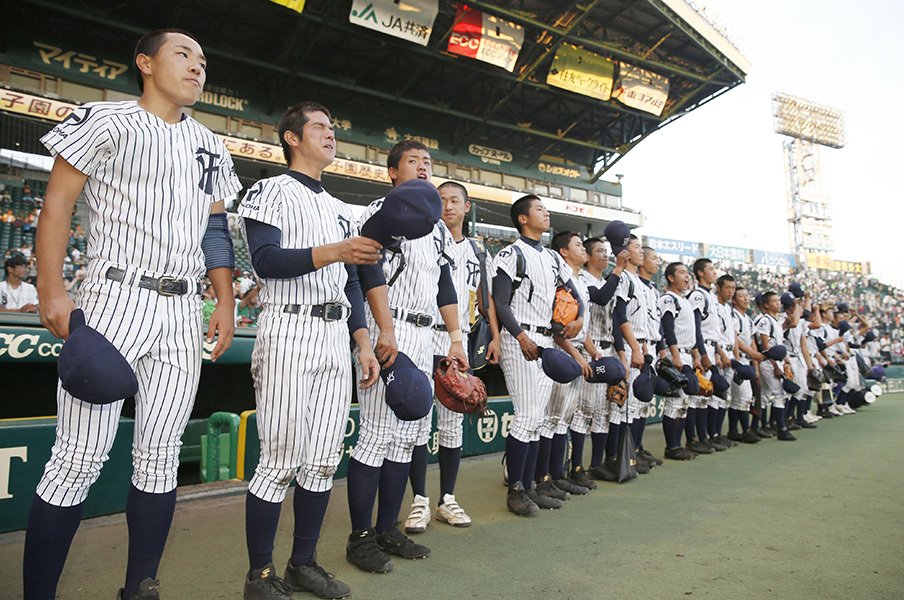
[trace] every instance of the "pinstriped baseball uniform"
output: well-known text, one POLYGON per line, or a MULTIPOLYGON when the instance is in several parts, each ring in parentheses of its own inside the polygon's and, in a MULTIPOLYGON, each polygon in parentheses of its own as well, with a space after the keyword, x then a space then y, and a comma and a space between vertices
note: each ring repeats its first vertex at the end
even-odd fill
MULTIPOLYGON (((77 293, 76 304, 85 311, 86 321, 117 347, 135 371, 140 388, 135 397, 136 409, 132 483, 138 490, 150 493, 167 493, 176 487, 180 440, 194 401, 200 373, 202 342, 201 303, 198 280, 205 274, 205 261, 201 246, 212 203, 234 195, 240 188, 232 161, 221 141, 202 125, 187 116, 172 125, 129 101, 88 103, 79 108, 40 140, 48 150, 88 176, 83 192, 90 212, 87 255, 89 259, 86 280, 77 293), (183 295, 163 296, 156 291, 137 287, 141 276, 182 278, 190 292, 183 295), (121 282, 107 278, 111 266, 123 271, 121 282)), ((57 438, 36 493, 48 503, 68 507, 83 501, 106 459, 116 433, 123 401, 98 406, 80 402, 59 387, 57 438)))
MULTIPOLYGON (((432 384, 433 344, 433 324, 437 303, 438 284, 442 265, 449 264, 446 255, 455 243, 446 225, 439 220, 431 233, 418 239, 402 241, 398 249, 386 251, 383 269, 388 284, 395 277, 388 290, 389 306, 398 312, 394 320, 394 329, 399 351, 404 353, 425 373, 432 384), (424 315, 426 326, 419 326, 405 320, 406 315, 424 315)), ((374 385, 358 393, 360 408, 360 430, 358 440, 351 457, 369 466, 381 467, 384 459, 401 463, 409 462, 421 425, 418 421, 400 421, 385 402, 385 384, 380 380, 374 385)), ((371 343, 375 345, 379 331, 368 304, 366 314, 371 343)), ((358 220, 361 225, 382 206, 382 198, 370 204, 358 220)))
MULTIPOLYGON (((608 433, 608 424, 609 404, 606 400, 606 384, 588 384, 582 386, 578 405, 572 418, 570 427, 576 432, 585 434, 590 433, 608 433)), ((585 303, 585 332, 604 356, 615 356, 613 344, 613 314, 615 302, 615 294, 604 307, 594 303, 585 303)), ((581 270, 578 278, 587 288, 594 287, 600 289, 605 285, 605 280, 597 278, 587 270, 581 270)))
MULTIPOLYGON (((719 302, 717 297, 717 305, 720 331, 721 335, 719 342, 721 347, 726 355, 731 359, 733 358, 733 351, 736 340, 736 333, 733 315, 733 308, 730 303, 723 303, 719 302)), ((730 382, 733 380, 734 372, 730 363, 721 367, 721 372, 724 378, 730 382)), ((720 399, 722 407, 726 407, 730 406, 732 397, 732 389, 730 385, 725 400, 720 399)))
MULTIPOLYGON (((351 307, 345 293, 347 274, 344 264, 336 262, 299 277, 283 279, 261 278, 260 297, 263 309, 259 319, 251 366, 255 389, 261 456, 248 490, 267 502, 282 502, 293 478, 305 489, 319 493, 331 489, 333 476, 340 461, 344 433, 352 395, 352 372, 349 350, 349 334, 346 322, 351 307), (326 303, 345 305, 344 319, 331 321, 298 312, 284 312, 287 305, 311 306, 326 303)), ((246 194, 238 210, 240 216, 279 228, 281 248, 299 249, 340 242, 352 235, 353 216, 348 206, 311 182, 285 174, 257 182, 246 194)))
MULTIPOLYGON (((464 348, 468 347, 468 335, 472 303, 480 282, 479 262, 471 243, 467 238, 454 242, 444 250, 452 262, 452 278, 456 290, 459 310, 459 322, 462 331, 464 348)), ((462 431, 464 415, 450 410, 438 402, 434 404, 437 414, 438 444, 449 449, 462 447, 463 435, 462 431)), ((432 355, 445 357, 448 353, 451 342, 448 332, 434 328, 432 338, 432 355)), ((425 419, 420 420, 416 446, 428 444, 431 428, 431 413, 425 419)), ((441 325, 442 319, 437 306, 435 312, 436 323, 441 325)), ((492 269, 487 265, 488 274, 492 269)))
MULTIPOLYGON (((546 413, 540 427, 540 434, 544 437, 551 438, 557 434, 566 434, 580 400, 584 388, 593 385, 585 381, 583 377, 579 377, 568 384, 554 382, 546 413)), ((572 280, 585 309, 590 306, 590 301, 587 287, 581 277, 573 277, 572 280)), ((583 341, 587 333, 588 327, 586 323, 571 342, 587 360, 587 353, 583 350, 583 341)))
MULTIPOLYGON (((752 385, 750 381, 744 380, 740 383, 735 383, 732 377, 731 381, 731 395, 730 408, 745 411, 749 410, 751 402, 753 398, 752 385)), ((751 319, 746 313, 742 313, 736 308, 732 307, 731 311, 733 326, 738 338, 746 345, 751 348, 755 347, 753 343, 753 324, 751 319)), ((739 357, 739 362, 746 365, 750 365, 750 358, 745 352, 740 352, 739 357)))
POLYGON ((799 392, 792 397, 801 399, 808 393, 807 378, 807 369, 805 360, 802 354, 802 349, 801 338, 805 333, 808 324, 802 317, 795 326, 785 331, 785 343, 787 347, 794 377, 794 382, 801 387, 799 392))
MULTIPOLYGON (((552 308, 558 280, 568 283, 571 278, 571 269, 557 253, 545 248, 537 249, 520 239, 501 250, 494 259, 494 269, 505 272, 514 282, 517 273, 516 256, 513 246, 518 246, 524 256, 526 278, 515 292, 511 301, 512 313, 525 330, 530 339, 540 347, 551 348, 555 345, 551 337, 536 331, 536 327, 549 327, 552 319, 552 308)), ((524 359, 518 342, 504 327, 501 336, 501 358, 500 363, 513 404, 515 415, 509 432, 517 441, 528 442, 540 440, 539 430, 551 392, 553 381, 543 373, 540 360, 528 361, 524 359)))
MULTIPOLYGON (((628 322, 642 350, 652 330, 651 317, 654 309, 647 304, 652 299, 645 290, 646 286, 638 275, 628 271, 624 271, 615 294, 616 298, 626 301, 626 314, 628 322)), ((628 372, 628 399, 623 408, 610 403, 609 412, 610 423, 629 423, 640 416, 641 412, 647 406, 635 398, 633 392, 633 383, 641 370, 631 367, 628 372)), ((629 345, 625 343, 625 356, 629 366, 632 356, 632 351, 629 345)))
MULTIPOLYGON (((767 360, 760 364, 760 379, 763 401, 770 402, 777 408, 784 408, 786 395, 781 385, 781 380, 775 375, 772 362, 767 360)), ((783 344, 784 340, 781 322, 768 313, 762 313, 754 321, 754 328, 756 335, 766 335, 769 339, 769 347, 783 344)), ((781 362, 775 361, 781 369, 781 362)))
POLYGON ((853 346, 860 346, 860 337, 854 327, 843 335, 846 347, 848 348, 849 357, 845 362, 847 376, 847 380, 842 389, 846 392, 853 390, 860 390, 864 387, 856 358, 860 352, 859 348, 853 346))
MULTIPOLYGON (((646 296, 647 317, 646 319, 647 329, 644 336, 648 341, 647 346, 647 354, 651 356, 655 363, 656 352, 655 348, 657 343, 661 338, 661 310, 659 304, 660 293, 651 282, 640 277, 642 284, 641 290, 646 296)), ((640 415, 644 417, 651 416, 655 413, 655 407, 653 403, 642 404, 640 415)))
MULTIPOLYGON (((686 297, 671 291, 667 291, 659 298, 660 315, 672 314, 674 319, 675 334, 680 357, 683 364, 692 365, 691 351, 696 342, 696 326, 692 307, 686 297)), ((674 398, 666 398, 663 414, 673 419, 685 418, 690 398, 682 389, 680 397, 674 398)))
MULTIPOLYGON (((715 364, 715 345, 721 340, 720 322, 718 316, 718 302, 716 297, 710 290, 698 285, 688 295, 688 300, 694 310, 699 310, 702 317, 700 328, 707 354, 712 364, 715 364)), ((717 408, 724 407, 724 401, 714 395, 710 397, 698 396, 691 396, 689 406, 692 408, 705 408, 710 407, 717 408)), ((711 379, 711 373, 706 369, 703 374, 707 379, 711 379)))

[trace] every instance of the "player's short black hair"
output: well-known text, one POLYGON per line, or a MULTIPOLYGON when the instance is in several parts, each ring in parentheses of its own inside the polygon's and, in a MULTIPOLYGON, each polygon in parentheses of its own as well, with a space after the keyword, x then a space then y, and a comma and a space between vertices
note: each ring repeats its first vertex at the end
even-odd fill
POLYGON ((760 299, 760 306, 764 306, 769 303, 772 297, 778 295, 772 291, 768 291, 761 294, 760 299))
POLYGON ((291 156, 290 147, 284 138, 284 134, 288 131, 293 131, 301 140, 304 126, 309 120, 308 114, 316 112, 323 112, 328 118, 332 120, 332 116, 329 110, 320 104, 312 101, 303 101, 288 108, 280 120, 277 131, 280 143, 282 147, 286 163, 289 164, 291 156))
POLYGON ((724 274, 718 278, 716 283, 719 288, 723 287, 726 283, 731 282, 735 282, 735 279, 729 274, 724 274))
POLYGON ((518 217, 522 215, 527 215, 533 201, 540 201, 539 197, 533 194, 528 194, 520 198, 513 203, 510 210, 510 215, 512 222, 520 234, 521 230, 521 226, 518 217))
POLYGON ((18 266, 22 266, 27 265, 27 261, 24 256, 20 253, 15 253, 5 260, 4 265, 4 276, 8 278, 9 271, 14 268, 18 266))
POLYGON ((676 273, 678 268, 682 266, 687 266, 680 262, 673 262, 668 264, 665 270, 665 276, 667 284, 670 283, 669 278, 674 276, 676 273))
POLYGON ((744 286, 740 285, 737 285, 733 294, 732 299, 734 300, 735 297, 739 292, 744 291, 746 292, 747 290, 744 286))
POLYGON ((642 247, 642 251, 643 251, 645 255, 651 252, 656 252, 656 250, 650 246, 644 245, 642 247))
POLYGON ((707 258, 698 258, 693 264, 693 272, 695 279, 699 280, 701 274, 708 264, 712 264, 711 260, 707 258))
POLYGON ((567 247, 570 243, 572 238, 575 237, 581 238, 577 232, 571 231, 563 231, 565 232, 560 232, 555 235, 552 240, 550 246, 553 251, 557 252, 561 249, 567 247))
POLYGON ((589 257, 592 253, 593 248, 596 243, 604 244, 604 242, 601 238, 597 237, 592 237, 584 240, 583 243, 584 247, 589 257))
POLYGON ((469 202, 469 196, 466 188, 461 184, 457 182, 451 181, 446 181, 438 186, 439 191, 445 187, 451 187, 460 191, 465 202, 469 202))
POLYGON ((178 28, 164 28, 151 31, 143 35, 136 44, 133 57, 132 66, 136 71, 137 81, 139 89, 143 94, 143 75, 138 71, 136 62, 139 54, 143 54, 154 57, 164 43, 168 34, 172 33, 184 35, 201 45, 200 41, 191 33, 185 30, 178 28))
POLYGON ((387 158, 387 168, 398 169, 402 157, 404 153, 413 150, 423 150, 429 153, 429 149, 421 142, 414 140, 404 140, 399 142, 391 149, 387 158))

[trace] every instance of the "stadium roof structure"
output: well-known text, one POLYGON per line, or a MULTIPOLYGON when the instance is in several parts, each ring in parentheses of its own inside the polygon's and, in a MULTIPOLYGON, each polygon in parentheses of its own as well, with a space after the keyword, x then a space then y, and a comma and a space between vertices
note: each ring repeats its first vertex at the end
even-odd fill
POLYGON ((41 30, 76 35, 83 39, 134 40, 139 33, 168 25, 189 29, 201 39, 214 70, 239 72, 243 87, 259 90, 273 119, 278 119, 287 98, 312 97, 328 106, 374 116, 388 124, 397 121, 416 122, 441 133, 451 154, 468 151, 469 144, 518 149, 523 168, 542 160, 583 166, 587 184, 595 181, 632 148, 661 127, 743 83, 749 64, 731 42, 684 0, 562 0, 468 1, 463 4, 523 27, 523 43, 512 71, 447 51, 457 7, 451 0, 441 0, 427 45, 419 45, 350 23, 351 0, 306 0, 300 13, 266 0, 221 0, 201 2, 169 2, 78 0, 63 3, 46 0, 24 0, 13 10, 28 11, 41 30), (566 44, 669 78, 668 98, 660 116, 632 108, 614 100, 604 101, 552 86, 545 81, 557 51, 566 44))

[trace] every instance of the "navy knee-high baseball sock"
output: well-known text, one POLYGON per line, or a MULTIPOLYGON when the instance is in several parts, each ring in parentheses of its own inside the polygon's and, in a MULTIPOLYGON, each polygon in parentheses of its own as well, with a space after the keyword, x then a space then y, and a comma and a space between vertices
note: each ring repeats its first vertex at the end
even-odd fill
POLYGON ((246 531, 246 541, 249 560, 249 566, 251 570, 259 569, 273 562, 272 556, 275 537, 280 516, 281 504, 266 501, 249 492, 246 495, 245 527, 246 531))
POLYGON ((550 464, 550 457, 552 442, 552 438, 548 438, 541 435, 538 444, 537 456, 535 468, 532 474, 535 480, 539 481, 549 474, 550 464))
POLYGON ((808 414, 811 410, 812 407, 813 397, 814 396, 810 395, 805 397, 804 408, 804 414, 808 414))
POLYGON ((848 393, 841 389, 838 393, 837 398, 834 402, 839 405, 844 405, 847 401, 847 397, 848 393))
POLYGON ((361 531, 372 527, 373 510, 380 481, 381 468, 369 466, 351 457, 349 461, 347 476, 347 493, 350 517, 353 531, 361 531))
POLYGON ((787 424, 784 418, 785 409, 781 408, 773 407, 771 414, 775 424, 776 430, 783 430, 787 429, 787 424))
POLYGON ((527 490, 530 486, 530 482, 534 481, 538 459, 539 458, 540 442, 539 440, 533 440, 528 445, 524 469, 522 475, 522 482, 527 490))
MULTIPOLYGON (((686 417, 684 418, 679 418, 675 420, 674 429, 674 439, 676 446, 674 447, 681 447, 681 435, 683 431, 687 435, 686 424, 686 417)), ((689 442, 691 438, 687 438, 687 442, 689 442)))
POLYGON ((606 459, 615 460, 617 456, 618 447, 621 429, 626 426, 626 424, 620 423, 609 423, 609 430, 606 445, 606 459))
POLYGON ((784 410, 783 415, 785 419, 785 424, 787 424, 787 420, 794 417, 796 413, 796 409, 798 402, 796 398, 791 398, 786 401, 786 405, 784 410))
POLYGON ((553 480, 561 480, 564 476, 564 469, 565 457, 567 450, 568 438, 567 434, 555 434, 552 440, 549 459, 549 474, 553 480))
POLYGON ((641 418, 637 418, 631 423, 629 427, 635 447, 638 450, 642 448, 642 427, 643 423, 641 418))
POLYGON ((686 417, 683 421, 684 432, 688 443, 693 439, 696 438, 696 430, 695 432, 697 408, 688 408, 686 412, 686 417))
POLYGON ((750 429, 749 421, 750 413, 747 411, 738 411, 738 419, 742 429, 742 432, 745 433, 750 429))
POLYGON ((462 447, 450 448, 440 445, 438 452, 438 459, 440 475, 440 496, 438 505, 443 504, 443 496, 447 494, 454 495, 454 491, 461 458, 462 447))
POLYGON ((707 429, 708 423, 708 416, 711 409, 705 408, 697 408, 695 417, 696 425, 696 432, 699 440, 704 441, 708 439, 708 433, 707 429))
POLYGON ((290 560, 292 565, 297 567, 310 564, 314 558, 317 543, 331 494, 331 490, 320 492, 315 492, 296 486, 293 499, 294 519, 293 546, 290 560))
POLYGON ((171 525, 175 508, 176 490, 161 494, 154 494, 141 491, 131 485, 128 495, 126 509, 129 543, 126 576, 123 592, 123 598, 129 598, 137 592, 138 585, 146 578, 156 579, 157 572, 171 525))
POLYGON ((662 418, 662 425, 663 433, 667 449, 676 447, 674 440, 674 435, 675 419, 664 415, 662 418))
POLYGON ((760 429, 760 415, 763 409, 761 409, 759 414, 747 413, 751 415, 751 424, 750 426, 754 429, 760 429))
POLYGON ((727 408, 718 408, 717 410, 716 431, 715 429, 716 435, 720 435, 724 425, 725 419, 727 412, 727 408))
POLYGON ((410 463, 409 478, 411 485, 414 494, 426 497, 426 474, 428 462, 428 448, 426 444, 415 446, 412 453, 412 458, 410 463))
POLYGON ((24 547, 23 568, 24 600, 44 600, 55 597, 58 581, 62 572, 70 546, 81 520, 83 504, 79 504, 69 507, 61 507, 49 504, 35 494, 28 519, 24 547))
POLYGON ((571 469, 573 470, 577 467, 583 467, 583 457, 586 437, 585 434, 575 432, 574 430, 570 430, 570 436, 572 445, 571 462, 571 469))
POLYGON ((796 419, 802 421, 806 410, 806 401, 803 399, 798 399, 796 407, 796 419))
POLYGON ((639 420, 640 424, 639 427, 638 448, 643 449, 643 440, 645 431, 646 421, 646 417, 641 417, 639 420))
POLYGON ((706 412, 707 412, 707 421, 706 428, 707 436, 711 438, 717 436, 718 409, 712 408, 708 408, 706 412))
POLYGON ((599 466, 603 463, 604 456, 608 443, 608 433, 603 433, 591 432, 591 455, 590 466, 591 468, 599 466))
POLYGON ((404 463, 385 460, 380 470, 379 493, 379 499, 377 511, 376 533, 384 533, 392 529, 395 523, 399 521, 399 515, 405 492, 410 466, 409 461, 404 463))
POLYGON ((737 409, 729 408, 728 411, 729 433, 736 434, 738 433, 738 426, 740 418, 739 416, 739 412, 737 409))
POLYGON ((530 478, 526 486, 523 477, 529 447, 529 443, 515 439, 510 433, 506 440, 506 449, 505 456, 509 487, 513 486, 520 481, 526 490, 529 485, 530 478))

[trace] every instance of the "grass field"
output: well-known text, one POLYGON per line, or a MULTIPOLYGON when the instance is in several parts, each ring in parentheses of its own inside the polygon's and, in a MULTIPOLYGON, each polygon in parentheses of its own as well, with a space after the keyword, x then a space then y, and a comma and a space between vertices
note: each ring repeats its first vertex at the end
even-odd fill
MULTIPOLYGON (((386 575, 366 575, 345 562, 344 546, 349 526, 344 482, 337 483, 322 536, 318 561, 352 586, 353 598, 448 599, 474 598, 647 599, 694 598, 737 600, 751 598, 904 599, 904 453, 904 394, 893 394, 851 416, 820 422, 817 430, 799 432, 797 443, 766 441, 684 463, 670 462, 628 484, 603 484, 588 496, 571 498, 560 511, 545 511, 531 519, 518 518, 505 511, 499 454, 464 461, 456 496, 475 521, 470 529, 455 529, 435 521, 417 540, 433 548, 433 556, 421 561, 395 560, 395 571, 386 575)), ((235 494, 180 502, 160 571, 162 599, 241 599, 242 577, 248 566, 244 542, 244 498, 238 489, 235 494)), ((60 586, 59 599, 112 599, 123 577, 127 542, 123 515, 85 521, 77 535, 60 586)), ((21 598, 22 533, 0 535, 0 598, 21 598)), ((291 550, 291 495, 284 505, 274 561, 281 570, 291 550)), ((645 445, 659 455, 663 449, 661 429, 648 427, 645 445)), ((428 474, 429 492, 436 494, 438 476, 434 467, 428 474)))

